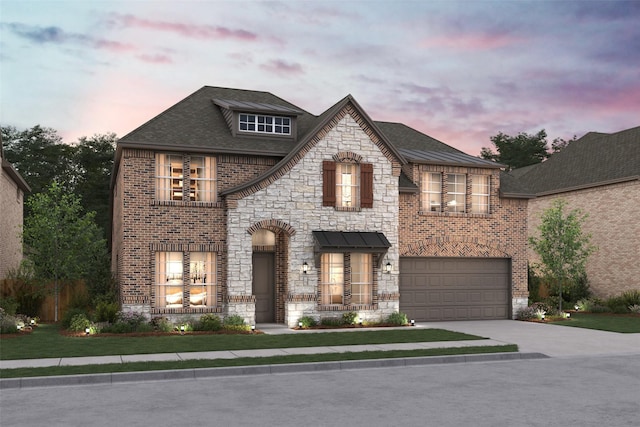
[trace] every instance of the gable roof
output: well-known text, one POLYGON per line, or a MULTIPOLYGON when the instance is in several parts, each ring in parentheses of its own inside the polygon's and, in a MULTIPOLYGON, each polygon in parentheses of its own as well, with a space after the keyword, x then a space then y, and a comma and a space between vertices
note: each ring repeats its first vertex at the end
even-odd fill
POLYGON ((517 180, 519 185, 527 192, 539 195, 546 195, 621 182, 640 179, 640 127, 637 127, 610 134, 591 132, 570 144, 558 153, 554 154, 542 163, 514 170, 508 173, 509 178, 517 180))
POLYGON ((27 193, 31 192, 31 188, 17 170, 13 166, 9 161, 4 158, 4 154, 2 146, 2 138, 0 134, 0 167, 15 183, 23 192, 23 193, 27 193))

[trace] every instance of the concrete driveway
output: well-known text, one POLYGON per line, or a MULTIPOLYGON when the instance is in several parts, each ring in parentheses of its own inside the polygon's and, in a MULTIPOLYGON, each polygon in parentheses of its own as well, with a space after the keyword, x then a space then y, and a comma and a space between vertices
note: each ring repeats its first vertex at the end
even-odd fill
POLYGON ((552 357, 625 355, 640 354, 640 333, 632 334, 626 334, 563 326, 556 324, 547 324, 509 320, 496 320, 494 321, 463 321, 422 323, 418 326, 438 328, 486 337, 496 341, 512 344, 517 344, 520 352, 527 353, 531 352, 541 353, 552 357))

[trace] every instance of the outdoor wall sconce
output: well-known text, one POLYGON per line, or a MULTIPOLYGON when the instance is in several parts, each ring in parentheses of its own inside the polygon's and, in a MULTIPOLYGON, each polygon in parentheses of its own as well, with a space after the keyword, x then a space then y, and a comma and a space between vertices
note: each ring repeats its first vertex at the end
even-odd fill
POLYGON ((302 268, 303 274, 307 274, 309 266, 307 262, 305 260, 302 266, 302 268))
POLYGON ((415 326, 415 320, 413 319, 410 320, 410 325, 413 326, 415 326))
POLYGON ((386 266, 385 267, 385 273, 390 274, 391 272, 392 266, 390 262, 387 262, 386 266))

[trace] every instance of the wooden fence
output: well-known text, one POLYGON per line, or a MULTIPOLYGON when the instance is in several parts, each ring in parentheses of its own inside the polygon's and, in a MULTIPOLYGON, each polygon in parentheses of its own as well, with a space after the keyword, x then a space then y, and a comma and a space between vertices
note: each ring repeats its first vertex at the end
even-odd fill
MULTIPOLYGON (((61 286, 58 301, 58 320, 62 319, 67 309, 76 301, 88 301, 88 293, 86 285, 83 281, 79 281, 61 286)), ((42 302, 37 310, 37 315, 42 322, 53 322, 55 318, 55 307, 54 284, 49 284, 46 288, 46 294, 42 302)), ((13 297, 20 300, 20 296, 28 295, 32 290, 26 285, 22 281, 6 279, 0 282, 0 294, 3 297, 13 297)), ((20 314, 32 314, 30 313, 17 313, 20 314)))

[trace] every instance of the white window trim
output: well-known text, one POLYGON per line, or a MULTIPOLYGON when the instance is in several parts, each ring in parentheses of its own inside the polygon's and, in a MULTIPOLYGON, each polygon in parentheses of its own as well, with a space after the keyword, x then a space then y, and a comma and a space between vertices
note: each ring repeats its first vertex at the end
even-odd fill
POLYGON ((291 117, 250 113, 240 113, 238 116, 238 132, 254 133, 278 135, 291 135, 293 121, 291 117), (259 126, 264 126, 264 130, 259 130, 259 126), (259 123, 261 117, 265 122, 259 123), (242 129, 244 123, 247 129, 242 129), (286 120, 287 124, 283 124, 286 120), (266 127, 270 127, 269 131, 266 127), (254 120, 249 120, 250 117, 254 120), (281 123, 276 123, 281 120, 281 123), (253 130, 248 128, 253 127, 253 130))

